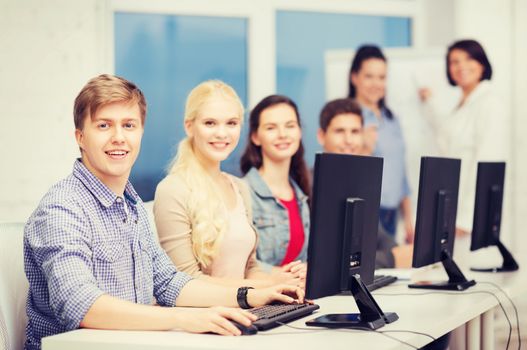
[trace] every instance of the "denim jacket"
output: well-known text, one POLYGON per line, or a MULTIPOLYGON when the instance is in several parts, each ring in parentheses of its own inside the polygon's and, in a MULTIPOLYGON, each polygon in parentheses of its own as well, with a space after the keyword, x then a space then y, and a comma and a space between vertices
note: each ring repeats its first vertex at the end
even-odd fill
MULTIPOLYGON (((254 225, 257 229, 259 234, 259 240, 257 248, 257 259, 263 264, 264 270, 266 265, 279 266, 284 258, 289 244, 290 236, 290 232, 288 212, 284 205, 272 195, 271 191, 260 175, 257 169, 253 167, 243 178, 249 186, 252 200, 253 218, 254 225)), ((308 203, 308 198, 294 181, 295 180, 289 178, 294 190, 303 224, 305 240, 301 251, 296 260, 306 261, 309 232, 309 217, 310 213, 308 203)))

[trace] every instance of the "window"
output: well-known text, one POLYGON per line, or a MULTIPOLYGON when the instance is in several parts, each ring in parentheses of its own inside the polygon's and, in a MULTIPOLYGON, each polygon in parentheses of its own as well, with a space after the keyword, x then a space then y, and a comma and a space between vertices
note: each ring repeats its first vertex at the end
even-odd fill
MULTIPOLYGON (((210 79, 221 79, 235 88, 245 106, 247 103, 247 18, 237 18, 130 13, 118 12, 114 16, 115 40, 115 73, 134 82, 141 88, 147 99, 147 115, 141 152, 131 174, 131 181, 144 201, 152 200, 158 183, 165 175, 167 166, 175 154, 179 142, 185 135, 183 127, 184 109, 186 97, 192 88, 201 82, 210 79)), ((242 137, 235 153, 223 164, 225 172, 239 173, 239 155, 246 137, 242 137)))

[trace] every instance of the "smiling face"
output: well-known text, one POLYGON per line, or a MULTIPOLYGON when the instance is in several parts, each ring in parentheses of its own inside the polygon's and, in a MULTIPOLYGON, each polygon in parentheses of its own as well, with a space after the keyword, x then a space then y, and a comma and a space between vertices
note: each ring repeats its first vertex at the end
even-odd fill
POLYGON ((350 113, 340 114, 332 118, 326 130, 319 129, 318 134, 318 139, 325 152, 343 154, 349 154, 354 155, 361 154, 364 145, 362 122, 361 116, 350 113))
POLYGON ((370 105, 377 105, 381 99, 385 97, 386 81, 386 62, 379 58, 370 58, 363 61, 358 71, 351 74, 352 83, 356 89, 356 98, 363 103, 370 105))
POLYGON ((82 153, 82 162, 94 175, 112 190, 118 194, 122 194, 132 167, 139 153, 143 131, 140 108, 137 103, 115 102, 101 106, 93 117, 85 117, 82 130, 76 129, 75 136, 82 153))
POLYGON ((479 62, 471 57, 466 51, 459 49, 453 49, 450 53, 448 57, 449 72, 452 79, 462 90, 471 90, 480 83, 484 70, 484 66, 479 62))
POLYGON ((266 159, 276 162, 280 162, 286 160, 290 160, 299 148, 302 134, 295 111, 291 106, 285 103, 281 103, 269 107, 263 110, 260 115, 258 129, 251 136, 251 140, 256 146, 261 146, 262 156, 265 162, 266 159))
POLYGON ((242 117, 240 114, 240 108, 238 103, 232 98, 216 93, 208 98, 199 109, 194 119, 185 121, 185 127, 187 135, 191 140, 196 154, 199 159, 207 165, 218 166, 219 168, 219 163, 227 158, 237 146, 240 136, 242 117))

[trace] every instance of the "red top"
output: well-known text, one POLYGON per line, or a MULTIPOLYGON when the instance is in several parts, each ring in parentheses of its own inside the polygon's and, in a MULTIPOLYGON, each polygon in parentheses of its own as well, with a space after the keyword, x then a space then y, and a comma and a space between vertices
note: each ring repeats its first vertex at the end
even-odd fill
POLYGON ((286 200, 279 199, 281 203, 285 206, 288 212, 290 237, 289 244, 285 255, 281 265, 284 265, 293 261, 297 258, 301 251, 304 243, 305 238, 303 224, 298 205, 297 200, 295 195, 291 200, 286 201, 286 200))

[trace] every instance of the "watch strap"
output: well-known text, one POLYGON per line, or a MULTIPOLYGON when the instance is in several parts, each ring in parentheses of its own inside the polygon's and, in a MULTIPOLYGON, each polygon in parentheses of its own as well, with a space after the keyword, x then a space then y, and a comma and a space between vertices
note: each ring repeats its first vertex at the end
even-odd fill
POLYGON ((238 288, 237 293, 237 301, 239 306, 243 309, 247 309, 251 308, 247 300, 247 294, 249 289, 255 289, 252 287, 245 287, 247 286, 238 288))

